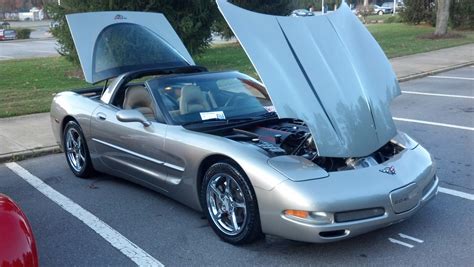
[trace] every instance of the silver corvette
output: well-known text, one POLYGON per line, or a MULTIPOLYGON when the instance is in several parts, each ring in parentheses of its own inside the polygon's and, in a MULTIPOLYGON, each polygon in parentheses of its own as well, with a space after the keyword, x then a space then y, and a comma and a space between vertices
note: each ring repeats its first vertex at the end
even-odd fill
POLYGON ((271 16, 247 11, 222 0, 218 0, 218 6, 257 70, 262 83, 236 71, 210 72, 195 63, 179 38, 162 14, 134 12, 99 12, 66 15, 86 81, 93 83, 103 82, 103 87, 63 92, 56 95, 51 105, 51 122, 58 143, 64 151, 68 165, 76 176, 86 177, 97 171, 124 178, 155 190, 204 213, 216 234, 224 240, 234 244, 250 242, 266 234, 307 242, 329 242, 348 238, 402 221, 415 213, 437 193, 438 181, 433 160, 429 153, 407 135, 396 130, 390 111, 390 103, 400 92, 396 77, 386 56, 370 34, 345 4, 332 14, 302 18, 271 16))

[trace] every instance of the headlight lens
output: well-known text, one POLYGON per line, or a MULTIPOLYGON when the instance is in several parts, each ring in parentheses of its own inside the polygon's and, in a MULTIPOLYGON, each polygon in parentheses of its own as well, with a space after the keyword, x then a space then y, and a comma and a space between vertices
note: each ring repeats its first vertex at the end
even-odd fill
POLYGON ((307 223, 316 224, 330 224, 334 222, 334 216, 332 213, 311 211, 293 210, 285 210, 283 213, 285 217, 289 219, 307 223))

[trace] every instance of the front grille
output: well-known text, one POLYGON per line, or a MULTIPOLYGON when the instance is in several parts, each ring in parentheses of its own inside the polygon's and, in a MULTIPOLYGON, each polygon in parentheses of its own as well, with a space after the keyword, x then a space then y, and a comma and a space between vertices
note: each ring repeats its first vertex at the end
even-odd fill
POLYGON ((422 196, 424 196, 428 193, 435 183, 436 181, 436 176, 433 176, 432 180, 424 187, 422 192, 422 196))
POLYGON ((368 209, 365 209, 349 211, 335 213, 335 221, 339 223, 343 222, 347 222, 366 219, 373 218, 381 216, 383 216, 385 212, 385 208, 372 208, 368 209))

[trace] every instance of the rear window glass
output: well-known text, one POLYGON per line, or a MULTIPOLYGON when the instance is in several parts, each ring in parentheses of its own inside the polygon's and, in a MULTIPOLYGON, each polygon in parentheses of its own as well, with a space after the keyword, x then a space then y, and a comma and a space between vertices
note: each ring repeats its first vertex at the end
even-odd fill
POLYGON ((99 74, 111 70, 119 68, 126 72, 128 68, 139 66, 143 68, 150 67, 157 67, 170 68, 182 66, 187 64, 183 57, 162 38, 144 26, 130 23, 120 23, 109 26, 100 33, 94 48, 94 74, 99 74))

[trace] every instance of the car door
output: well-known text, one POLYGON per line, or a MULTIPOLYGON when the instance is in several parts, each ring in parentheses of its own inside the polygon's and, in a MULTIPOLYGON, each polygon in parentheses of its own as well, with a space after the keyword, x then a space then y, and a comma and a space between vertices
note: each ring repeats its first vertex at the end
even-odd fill
POLYGON ((122 122, 117 119, 117 114, 121 109, 115 106, 108 104, 104 104, 97 108, 94 112, 91 119, 91 127, 92 147, 97 158, 93 160, 98 162, 99 168, 103 171, 124 178, 128 179, 146 186, 166 192, 169 185, 174 183, 173 179, 168 179, 165 162, 164 144, 167 126, 168 125, 151 120, 151 126, 145 127, 142 123, 136 122, 122 122))
MULTIPOLYGON (((66 18, 79 59, 85 80, 92 84, 119 77, 128 73, 150 69, 170 69, 194 66, 194 61, 181 40, 163 14, 147 12, 114 11, 95 12, 68 14, 66 18)), ((145 185, 164 190, 170 185, 180 182, 167 177, 166 166, 163 149, 167 126, 156 121, 151 122, 151 125, 146 127, 138 122, 122 122, 117 119, 117 114, 120 110, 120 106, 113 105, 108 97, 114 95, 114 90, 107 90, 101 97, 102 105, 93 112, 91 120, 91 133, 92 141, 90 147, 95 169, 99 170, 136 181, 145 185)))

